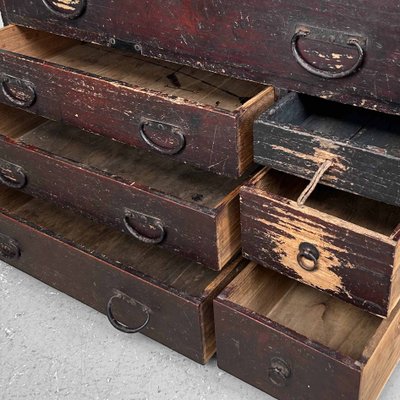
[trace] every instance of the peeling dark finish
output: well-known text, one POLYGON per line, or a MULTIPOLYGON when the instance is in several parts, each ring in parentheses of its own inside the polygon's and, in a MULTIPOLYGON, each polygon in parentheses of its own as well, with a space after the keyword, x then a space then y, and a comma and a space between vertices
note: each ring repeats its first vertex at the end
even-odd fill
POLYGON ((282 99, 255 122, 254 135, 255 162, 307 179, 312 179, 319 167, 327 160, 334 163, 319 181, 323 184, 386 203, 400 206, 400 128, 400 118, 314 98, 308 96, 291 93, 282 99))
MULTIPOLYGON (((299 207, 296 202, 259 188, 251 182, 241 188, 241 211, 242 245, 244 256, 265 266, 330 294, 375 314, 386 317, 397 304, 399 291, 398 282, 394 278, 399 268, 398 243, 383 235, 340 219, 326 212, 316 210, 311 207, 299 207), (313 272, 306 271, 298 264, 297 259, 300 244, 305 241, 316 245, 320 253, 319 268, 313 272)), ((267 173, 265 169, 260 175, 267 173)))
MULTIPOLYGON (((140 49, 143 55, 169 60, 240 78, 262 82, 288 89, 388 113, 400 114, 400 76, 398 36, 399 4, 395 1, 362 0, 352 1, 333 1, 284 3, 278 0, 250 0, 232 7, 232 0, 194 2, 189 0, 179 1, 142 1, 120 0, 117 5, 107 0, 88 0, 85 13, 74 21, 56 17, 42 3, 29 0, 2 0, 3 9, 9 22, 105 45, 120 46, 124 43, 135 49, 140 49), (365 38, 365 60, 357 72, 346 78, 334 80, 320 78, 309 73, 297 63, 292 53, 291 42, 299 25, 313 27, 317 31, 326 30, 334 32, 337 37, 348 36, 365 38)), ((358 50, 326 42, 321 37, 313 38, 302 38, 298 43, 300 55, 310 64, 320 69, 337 73, 351 68, 358 56, 358 50)))

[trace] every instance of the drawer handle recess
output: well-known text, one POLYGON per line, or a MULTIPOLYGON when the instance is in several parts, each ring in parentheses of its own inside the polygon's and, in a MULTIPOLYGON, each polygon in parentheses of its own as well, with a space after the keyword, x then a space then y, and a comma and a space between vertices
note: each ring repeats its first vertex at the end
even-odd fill
POLYGON ((299 245, 299 252, 297 256, 297 261, 301 268, 305 270, 310 272, 315 271, 318 267, 318 262, 320 254, 317 248, 313 245, 309 243, 304 242, 299 245))
POLYGON ((289 364, 285 361, 280 358, 271 358, 271 364, 269 370, 269 379, 275 386, 282 387, 286 386, 287 382, 290 378, 292 374, 289 364))
POLYGON ((316 28, 307 28, 305 27, 297 29, 291 41, 292 52, 298 64, 310 73, 316 76, 327 79, 338 79, 348 77, 357 71, 363 63, 365 58, 365 51, 361 43, 361 39, 344 34, 340 34, 335 32, 316 28), (348 46, 357 49, 358 55, 356 62, 349 69, 338 72, 327 71, 318 68, 307 62, 301 55, 298 47, 298 43, 301 38, 307 38, 311 39, 320 40, 348 46))
POLYGON ((21 189, 25 187, 27 183, 27 179, 26 175, 22 169, 22 168, 17 165, 8 162, 4 160, 0 160, 0 183, 8 187, 15 189, 21 189))
POLYGON ((186 145, 186 141, 185 136, 180 128, 162 122, 154 121, 146 119, 142 119, 140 126, 140 135, 143 141, 151 148, 159 153, 166 155, 174 155, 182 151, 186 145), (150 136, 146 131, 146 128, 160 134, 162 139, 167 144, 166 146, 156 143, 150 136))
POLYGON ((36 99, 36 91, 34 85, 28 81, 17 78, 4 74, 1 77, 1 89, 3 94, 9 102, 16 106, 24 108, 28 108, 33 105, 36 99))
POLYGON ((115 295, 110 298, 107 305, 107 316, 109 321, 113 327, 122 332, 130 334, 138 333, 144 329, 148 324, 150 320, 150 311, 148 307, 139 302, 123 293, 118 291, 115 295), (116 319, 112 311, 113 303, 115 299, 119 299, 125 301, 131 305, 137 307, 141 308, 145 316, 145 320, 141 326, 134 328, 129 327, 116 319))
POLYGON ((87 0, 42 0, 43 4, 45 5, 48 10, 58 17, 66 19, 75 19, 81 16, 85 10, 87 5, 87 0))
POLYGON ((144 243, 151 244, 159 244, 164 241, 166 235, 166 231, 161 221, 157 218, 132 210, 126 209, 124 219, 124 225, 127 231, 135 238, 140 241, 144 243), (134 226, 135 222, 139 226, 137 227, 134 226), (140 232, 141 229, 144 232, 140 232))
POLYGON ((19 246, 17 242, 13 239, 4 234, 0 234, 0 256, 5 259, 10 260, 15 260, 19 258, 21 254, 21 251, 19 246))

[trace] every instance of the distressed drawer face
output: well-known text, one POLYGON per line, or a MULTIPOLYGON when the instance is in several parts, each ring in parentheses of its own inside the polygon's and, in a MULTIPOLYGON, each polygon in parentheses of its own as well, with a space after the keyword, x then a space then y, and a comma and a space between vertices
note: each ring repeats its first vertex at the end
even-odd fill
POLYGON ((2 0, 4 14, 8 22, 100 44, 138 51, 144 55, 173 61, 244 79, 263 82, 295 91, 395 114, 400 114, 400 75, 398 29, 400 13, 397 1, 359 0, 350 2, 314 1, 293 2, 289 3, 278 0, 253 0, 232 6, 232 0, 210 1, 202 2, 153 0, 150 5, 144 1, 119 0, 117 4, 108 0, 79 0, 72 2, 49 0, 2 0))
POLYGON ((218 296, 214 303, 218 359, 219 367, 250 384, 281 400, 319 399, 330 400, 376 400, 400 358, 400 308, 395 308, 389 320, 382 320, 353 306, 256 265, 250 265, 218 296))
POLYGON ((242 244, 245 256, 268 268, 273 269, 290 277, 319 289, 380 316, 388 316, 390 312, 397 304, 400 296, 400 261, 398 237, 398 228, 400 220, 400 208, 373 201, 324 186, 318 186, 303 206, 297 200, 307 185, 307 181, 273 170, 265 169, 241 189, 241 210, 242 244))
POLYGON ((0 109, 0 183, 9 187, 20 189, 31 195, 52 201, 61 206, 72 208, 85 215, 117 228, 139 241, 150 244, 154 247, 164 247, 215 270, 221 269, 240 249, 239 204, 239 187, 243 179, 236 180, 206 172, 191 166, 178 163, 173 160, 124 145, 101 136, 96 136, 72 127, 45 120, 22 111, 2 105, 0 109))
POLYGON ((212 300, 233 277, 240 261, 236 260, 220 273, 205 269, 193 262, 189 262, 161 249, 156 249, 133 240, 117 232, 79 216, 11 189, 0 187, 0 259, 8 263, 105 314, 116 328, 129 333, 140 332, 200 363, 205 363, 214 354, 215 344, 212 308, 212 300))
POLYGON ((328 161, 329 167, 321 178, 320 183, 386 203, 400 206, 400 182, 398 178, 400 174, 400 117, 380 113, 294 93, 290 93, 279 101, 256 121, 254 131, 254 149, 256 162, 295 175, 311 180, 321 166, 328 161))
POLYGON ((244 82, 166 62, 150 60, 136 54, 122 52, 24 28, 9 26, 0 31, 1 46, 0 53, 0 102, 27 110, 33 113, 108 137, 135 147, 143 149, 223 175, 237 177, 243 174, 253 162, 252 145, 253 120, 274 101, 273 89, 259 84, 244 82))

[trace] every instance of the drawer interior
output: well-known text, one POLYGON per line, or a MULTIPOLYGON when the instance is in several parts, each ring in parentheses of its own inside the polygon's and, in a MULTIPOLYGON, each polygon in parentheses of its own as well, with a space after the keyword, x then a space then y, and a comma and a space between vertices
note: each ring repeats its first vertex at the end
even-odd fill
POLYGON ((127 83, 131 85, 156 91, 165 95, 187 100, 230 112, 240 108, 249 100, 263 91, 267 87, 259 84, 239 80, 167 62, 148 59, 138 55, 106 48, 69 39, 62 38, 58 36, 21 27, 11 26, 0 31, 0 44, 2 49, 54 63, 103 77, 127 83))
POLYGON ((167 157, 159 156, 143 150, 133 148, 104 137, 95 135, 55 122, 47 121, 23 112, 0 105, 0 133, 26 145, 33 146, 62 158, 93 168, 124 179, 128 183, 136 182, 142 185, 185 201, 214 209, 228 197, 232 197, 232 192, 237 191, 244 178, 237 180, 209 173, 192 166, 179 163, 167 157))
MULTIPOLYGON (((356 195, 322 185, 318 185, 306 202, 306 206, 319 211, 365 228, 383 235, 389 237, 393 234, 400 222, 400 207, 397 207, 361 197, 356 195)), ((280 196, 293 201, 296 201, 307 186, 309 182, 301 178, 296 177, 274 170, 269 170, 268 172, 261 174, 259 179, 255 182, 256 187, 269 193, 280 196)))
POLYGON ((269 120, 279 125, 290 126, 310 134, 332 140, 350 144, 356 147, 366 149, 381 154, 385 154, 400 158, 400 117, 377 112, 296 93, 291 93, 280 100, 269 114, 269 120))
POLYGON ((216 283, 223 275, 205 268, 194 262, 190 262, 163 249, 142 243, 128 236, 85 218, 70 211, 59 208, 50 203, 39 200, 17 191, 0 186, 0 208, 20 219, 28 221, 35 226, 50 232, 57 237, 69 242, 91 254, 96 255, 117 266, 128 271, 137 271, 182 293, 196 297, 203 295, 205 290, 216 283))
POLYGON ((356 360, 361 360, 369 344, 377 332, 383 320, 356 307, 314 289, 291 280, 271 270, 255 265, 254 268, 246 269, 233 281, 225 292, 228 300, 247 309, 252 313, 256 313, 273 321, 309 339, 315 343, 321 344, 341 354, 356 360))

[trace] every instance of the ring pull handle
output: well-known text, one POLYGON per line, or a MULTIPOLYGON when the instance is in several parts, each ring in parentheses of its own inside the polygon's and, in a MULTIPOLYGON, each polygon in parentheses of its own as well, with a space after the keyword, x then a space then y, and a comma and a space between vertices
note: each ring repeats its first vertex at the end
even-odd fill
POLYGON ((161 221, 157 218, 135 211, 129 209, 125 209, 125 215, 123 221, 126 229, 133 237, 142 242, 148 244, 158 244, 162 243, 165 239, 166 235, 166 230, 163 225, 161 221))
POLYGON ((2 234, 0 234, 0 257, 7 260, 15 260, 19 258, 21 254, 21 250, 18 243, 13 239, 6 235, 2 234))
POLYGON ((148 307, 132 298, 121 292, 117 291, 115 295, 111 297, 107 304, 107 316, 109 321, 114 328, 122 332, 130 334, 138 333, 144 329, 148 324, 150 320, 150 310, 148 307), (117 320, 113 313, 112 309, 113 307, 113 303, 115 299, 119 299, 125 301, 133 306, 140 307, 145 315, 145 320, 143 324, 138 327, 134 328, 129 327, 121 322, 117 320))
POLYGON ((10 163, 4 160, 0 160, 0 183, 10 188, 17 189, 21 189, 25 187, 27 183, 27 177, 23 170, 20 166, 10 163))
POLYGON ((305 27, 297 29, 291 41, 292 52, 297 62, 308 72, 316 76, 327 79, 338 79, 348 77, 357 71, 364 62, 366 53, 361 43, 363 39, 344 34, 316 28, 308 28, 305 27), (298 43, 301 38, 307 38, 312 39, 326 41, 334 44, 345 45, 357 49, 358 53, 357 60, 351 68, 338 72, 327 71, 318 68, 312 65, 305 60, 300 53, 298 47, 298 43))
POLYGON ((87 0, 42 0, 43 3, 49 11, 58 17, 71 20, 80 17, 86 9, 87 5, 87 0))
POLYGON ((34 85, 28 81, 17 78, 11 76, 6 74, 2 74, 0 80, 1 78, 1 89, 3 94, 8 101, 12 104, 19 107, 26 108, 31 107, 36 100, 36 91, 34 85))
POLYGON ((140 135, 143 141, 152 149, 164 155, 175 155, 182 151, 186 144, 185 136, 182 130, 178 127, 161 122, 146 119, 142 119, 140 125, 140 135), (162 142, 162 144, 158 144, 155 140, 151 138, 151 133, 162 142))
POLYGON ((269 379, 275 386, 282 387, 286 386, 288 381, 292 374, 291 369, 288 363, 284 360, 280 358, 271 359, 270 367, 268 371, 269 375, 269 379))
POLYGON ((299 252, 297 256, 297 261, 300 267, 309 272, 315 271, 318 267, 318 261, 320 257, 320 254, 317 248, 313 245, 309 243, 304 242, 299 245, 299 252))

